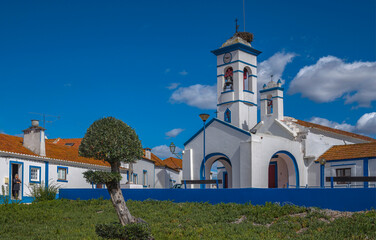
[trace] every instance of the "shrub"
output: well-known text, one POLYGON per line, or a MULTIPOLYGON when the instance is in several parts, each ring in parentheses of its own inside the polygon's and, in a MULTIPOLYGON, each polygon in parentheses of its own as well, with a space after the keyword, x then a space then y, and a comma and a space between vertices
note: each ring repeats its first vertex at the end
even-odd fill
POLYGON ((133 240, 143 240, 152 239, 150 229, 148 225, 144 223, 132 223, 128 224, 125 226, 123 226, 119 223, 112 223, 108 224, 100 224, 96 225, 96 229, 95 230, 98 236, 109 239, 133 240))
POLYGON ((9 191, 9 186, 4 187, 4 185, 2 185, 1 188, 2 192, 0 196, 0 205, 1 203, 5 204, 8 204, 10 202, 9 191))
POLYGON ((34 184, 29 187, 31 195, 34 199, 35 202, 46 201, 55 199, 58 192, 60 186, 57 184, 52 182, 48 184, 47 188, 43 182, 40 184, 34 184))

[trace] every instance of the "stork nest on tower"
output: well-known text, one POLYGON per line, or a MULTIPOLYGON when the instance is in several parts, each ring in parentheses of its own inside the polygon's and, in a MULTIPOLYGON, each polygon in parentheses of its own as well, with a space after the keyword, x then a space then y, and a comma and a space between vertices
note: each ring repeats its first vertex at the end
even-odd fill
POLYGON ((251 43, 253 41, 253 37, 254 37, 252 33, 246 32, 236 32, 234 35, 234 37, 239 37, 246 41, 246 42, 251 43))

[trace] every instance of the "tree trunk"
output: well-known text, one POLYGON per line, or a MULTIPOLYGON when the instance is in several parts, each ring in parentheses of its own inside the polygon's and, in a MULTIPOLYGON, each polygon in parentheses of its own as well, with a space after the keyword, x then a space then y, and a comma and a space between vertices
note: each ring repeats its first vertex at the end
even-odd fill
MULTIPOLYGON (((120 182, 113 182, 105 184, 107 185, 107 189, 110 195, 111 199, 111 200, 116 211, 121 224, 124 226, 129 223, 137 222, 136 221, 136 220, 131 214, 126 205, 122 192, 120 188, 120 182)), ((120 163, 115 163, 111 164, 111 172, 118 173, 120 173, 120 163)))

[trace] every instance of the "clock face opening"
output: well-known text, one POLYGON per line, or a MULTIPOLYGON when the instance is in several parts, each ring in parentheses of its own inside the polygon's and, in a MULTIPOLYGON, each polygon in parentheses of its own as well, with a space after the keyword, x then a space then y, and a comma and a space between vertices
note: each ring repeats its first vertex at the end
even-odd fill
POLYGON ((231 53, 226 53, 223 58, 224 63, 228 63, 231 62, 232 58, 232 57, 231 53))

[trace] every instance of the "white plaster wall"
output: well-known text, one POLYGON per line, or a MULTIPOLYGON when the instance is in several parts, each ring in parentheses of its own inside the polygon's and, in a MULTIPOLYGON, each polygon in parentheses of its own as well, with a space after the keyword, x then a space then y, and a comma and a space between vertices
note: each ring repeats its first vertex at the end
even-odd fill
POLYGON ((166 172, 165 167, 160 167, 156 166, 155 169, 155 188, 165 188, 166 183, 166 172))
MULTIPOLYGON (((284 138, 263 134, 259 134, 255 135, 252 135, 252 144, 251 148, 252 154, 252 187, 264 188, 268 188, 268 173, 269 163, 272 157, 276 152, 284 150, 290 152, 296 159, 299 171, 300 186, 305 186, 307 182, 307 169, 304 164, 303 159, 303 154, 299 143, 294 141, 288 141, 284 138)), ((289 182, 290 185, 295 185, 295 171, 296 170, 290 171, 289 164, 293 163, 290 161, 286 161, 286 163, 290 173, 289 182), (294 173, 293 177, 291 173, 294 173)))
MULTIPOLYGON (((363 176, 363 160, 359 160, 355 161, 345 161, 327 162, 325 165, 324 175, 324 179, 327 177, 335 177, 336 175, 336 169, 346 168, 350 168, 351 170, 351 176, 363 176)), ((364 185, 363 183, 359 182, 353 182, 348 186, 355 187, 363 187, 364 185)), ((334 181, 334 187, 346 187, 349 185, 347 184, 338 184, 334 181)), ((331 183, 325 181, 325 187, 330 187, 331 183)))
POLYGON ((149 161, 147 160, 141 159, 134 163, 133 166, 133 172, 137 174, 138 178, 138 184, 140 184, 147 187, 148 188, 154 188, 155 186, 155 173, 154 166, 155 166, 154 162, 149 161), (143 171, 146 170, 147 172, 147 182, 145 185, 143 182, 143 171))
POLYGON ((170 188, 174 186, 172 185, 179 184, 180 184, 181 180, 179 178, 179 172, 177 171, 171 170, 173 169, 166 168, 166 171, 168 182, 165 187, 168 188, 170 188))
POLYGON ((309 187, 320 187, 320 164, 316 163, 313 163, 308 166, 308 174, 307 183, 309 187))
MULTIPOLYGON (((233 187, 240 187, 240 182, 238 177, 234 177, 236 173, 240 173, 240 168, 235 166, 239 166, 240 152, 240 142, 245 142, 251 137, 247 135, 229 127, 222 124, 214 120, 210 126, 206 128, 206 155, 213 153, 222 153, 226 155, 230 160, 232 164, 233 168, 233 187)), ((185 151, 183 163, 183 179, 191 174, 191 179, 196 180, 200 180, 200 169, 203 158, 203 132, 199 133, 195 138, 185 146, 185 151), (191 170, 187 169, 188 165, 185 161, 191 158, 191 170), (194 148, 194 151, 189 150, 194 148)), ((199 185, 195 185, 194 188, 199 188, 199 185)))

